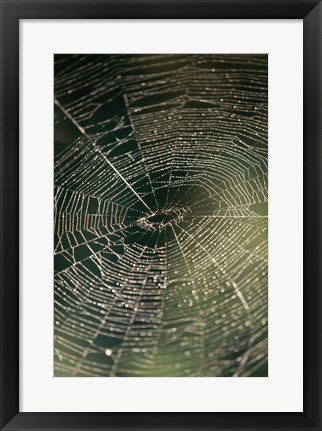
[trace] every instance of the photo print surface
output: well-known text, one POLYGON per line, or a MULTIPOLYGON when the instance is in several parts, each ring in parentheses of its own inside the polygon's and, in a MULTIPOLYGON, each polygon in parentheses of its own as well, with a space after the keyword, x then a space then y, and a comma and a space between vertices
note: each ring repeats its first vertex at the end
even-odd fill
POLYGON ((55 54, 54 59, 54 372, 55 377, 262 377, 268 376, 268 90, 268 58, 266 54, 117 55, 55 54))

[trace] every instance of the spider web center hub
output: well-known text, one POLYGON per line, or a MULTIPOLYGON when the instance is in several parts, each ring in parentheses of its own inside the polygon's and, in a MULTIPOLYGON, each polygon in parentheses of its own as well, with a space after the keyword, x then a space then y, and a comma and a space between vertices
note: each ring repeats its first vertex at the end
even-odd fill
POLYGON ((156 211, 149 213, 142 217, 138 218, 138 225, 148 230, 158 230, 160 231, 172 224, 177 224, 183 219, 185 214, 187 210, 183 208, 173 208, 169 209, 165 209, 156 211))

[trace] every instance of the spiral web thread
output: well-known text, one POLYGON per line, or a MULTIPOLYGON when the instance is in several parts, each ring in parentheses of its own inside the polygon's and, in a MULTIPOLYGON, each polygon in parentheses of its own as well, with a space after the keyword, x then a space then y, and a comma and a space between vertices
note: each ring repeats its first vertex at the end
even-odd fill
POLYGON ((268 165, 267 118, 267 55, 107 55, 55 55, 55 327, 54 334, 55 376, 267 376, 267 327, 268 273, 267 218, 268 195, 267 184, 268 165))

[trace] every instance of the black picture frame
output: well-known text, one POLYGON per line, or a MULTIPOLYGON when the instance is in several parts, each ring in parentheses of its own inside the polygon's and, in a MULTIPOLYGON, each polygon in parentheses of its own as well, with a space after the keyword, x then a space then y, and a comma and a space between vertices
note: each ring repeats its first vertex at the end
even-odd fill
POLYGON ((139 1, 33 0, 1 0, 1 210, 1 426, 3 430, 156 430, 238 430, 242 429, 265 430, 321 430, 321 385, 322 381, 321 340, 321 202, 321 123, 322 37, 321 2, 314 0, 244 0, 139 1), (19 126, 19 19, 92 19, 117 18, 237 19, 303 19, 304 29, 304 276, 304 413, 84 413, 19 413, 19 126))

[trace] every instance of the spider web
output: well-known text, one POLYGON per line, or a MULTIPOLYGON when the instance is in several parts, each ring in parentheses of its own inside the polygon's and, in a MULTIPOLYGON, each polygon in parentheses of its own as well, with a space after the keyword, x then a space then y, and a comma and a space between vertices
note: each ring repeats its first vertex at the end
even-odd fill
POLYGON ((55 55, 55 335, 55 376, 267 376, 267 227, 267 172, 267 55, 193 55, 55 55))

